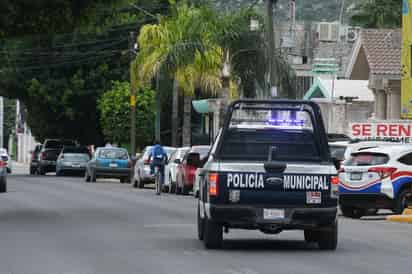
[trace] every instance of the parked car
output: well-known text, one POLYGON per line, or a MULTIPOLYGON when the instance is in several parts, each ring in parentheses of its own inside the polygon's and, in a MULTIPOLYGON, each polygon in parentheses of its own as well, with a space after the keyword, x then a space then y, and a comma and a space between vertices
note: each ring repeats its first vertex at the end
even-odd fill
POLYGON ((210 150, 210 146, 193 146, 186 154, 183 159, 181 163, 178 165, 177 172, 176 190, 176 194, 188 194, 193 188, 194 183, 195 179, 195 174, 197 169, 202 166, 210 150))
MULTIPOLYGON (((150 162, 149 157, 152 146, 147 146, 144 150, 141 157, 138 159, 136 163, 134 168, 135 168, 133 181, 133 185, 135 188, 140 187, 138 188, 143 188, 145 184, 152 183, 154 182, 154 176, 150 174, 150 166, 151 160, 150 162)), ((175 150, 176 152, 176 148, 172 147, 163 147, 165 150, 168 158, 169 160, 171 155, 175 150)))
POLYGON ((56 170, 56 162, 59 154, 64 146, 76 146, 76 142, 71 140, 50 139, 46 139, 42 147, 40 154, 39 169, 39 173, 40 175, 44 175, 49 172, 55 172, 56 170))
POLYGON ((7 168, 6 163, 2 160, 0 160, 0 193, 4 193, 7 192, 7 168))
POLYGON ((1 160, 5 163, 7 172, 10 173, 12 172, 12 161, 8 153, 7 149, 3 148, 0 148, 0 156, 1 160))
POLYGON ((339 183, 340 205, 343 215, 348 217, 359 218, 363 216, 370 210, 385 209, 389 209, 397 213, 401 213, 412 200, 412 145, 393 145, 391 146, 382 146, 359 151, 351 154, 350 158, 345 162, 343 168, 339 174, 339 183))
POLYGON ((368 149, 372 148, 376 148, 382 146, 390 146, 398 144, 398 143, 383 141, 359 141, 361 142, 356 142, 350 143, 345 151, 344 158, 345 160, 349 159, 352 153, 368 149))
POLYGON ((35 147, 31 152, 30 169, 30 174, 32 175, 38 173, 39 164, 40 158, 40 153, 42 148, 42 144, 39 144, 35 146, 35 147))
POLYGON ((176 150, 171 156, 168 163, 165 168, 165 181, 164 185, 166 190, 168 190, 172 193, 176 192, 175 191, 176 185, 176 177, 177 169, 178 165, 182 162, 184 156, 190 149, 190 147, 181 147, 176 150))
POLYGON ((90 160, 90 154, 89 150, 85 147, 64 147, 58 157, 56 165, 56 176, 62 176, 68 172, 75 173, 80 173, 84 174, 87 162, 90 160))
POLYGON ((131 168, 132 162, 126 149, 121 148, 107 147, 102 148, 97 148, 94 154, 92 159, 86 164, 85 177, 85 182, 95 182, 99 178, 115 178, 120 179, 120 182, 123 183, 130 182, 131 168))

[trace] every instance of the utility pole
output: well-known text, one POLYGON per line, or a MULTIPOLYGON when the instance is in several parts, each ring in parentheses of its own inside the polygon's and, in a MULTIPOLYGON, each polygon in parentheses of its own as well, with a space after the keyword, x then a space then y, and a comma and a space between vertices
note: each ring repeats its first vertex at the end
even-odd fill
MULTIPOLYGON (((136 96, 135 92, 136 92, 132 84, 132 81, 130 81, 130 88, 131 86, 130 95, 130 121, 131 125, 130 129, 130 144, 131 154, 133 158, 136 154, 136 96)), ((134 61, 135 55, 135 51, 134 47, 135 43, 135 34, 134 32, 130 32, 129 40, 130 60, 130 73, 132 73, 132 62, 134 61)))
POLYGON ((160 72, 159 70, 156 76, 156 109, 155 128, 155 139, 160 142, 161 142, 160 126, 161 122, 161 109, 160 90, 160 72))
POLYGON ((274 15, 273 11, 276 4, 278 0, 266 0, 267 22, 267 28, 268 50, 269 71, 270 79, 270 95, 273 97, 279 97, 279 93, 277 85, 277 78, 278 74, 277 71, 277 67, 275 63, 276 60, 275 55, 275 45, 274 20, 274 15))
POLYGON ((0 148, 3 148, 4 132, 4 126, 3 128, 4 122, 4 101, 3 97, 0 97, 0 148))

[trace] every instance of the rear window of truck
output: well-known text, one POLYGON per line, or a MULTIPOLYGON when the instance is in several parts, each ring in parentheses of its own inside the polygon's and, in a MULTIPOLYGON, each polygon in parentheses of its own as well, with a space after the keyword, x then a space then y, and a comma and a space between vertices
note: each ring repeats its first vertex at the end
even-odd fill
POLYGON ((233 111, 229 127, 224 135, 220 149, 219 158, 223 159, 238 160, 267 161, 271 158, 272 161, 321 161, 321 154, 318 142, 314 132, 314 126, 309 112, 304 110, 299 111, 263 109, 237 109, 233 111))

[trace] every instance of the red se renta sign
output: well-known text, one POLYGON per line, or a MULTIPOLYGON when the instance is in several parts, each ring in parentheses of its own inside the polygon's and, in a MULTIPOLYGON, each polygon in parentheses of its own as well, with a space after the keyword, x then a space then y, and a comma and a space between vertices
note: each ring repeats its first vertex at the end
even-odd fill
POLYGON ((408 143, 412 141, 412 122, 370 122, 368 123, 351 123, 349 128, 351 138, 355 139, 368 140, 387 140, 398 141, 408 143))

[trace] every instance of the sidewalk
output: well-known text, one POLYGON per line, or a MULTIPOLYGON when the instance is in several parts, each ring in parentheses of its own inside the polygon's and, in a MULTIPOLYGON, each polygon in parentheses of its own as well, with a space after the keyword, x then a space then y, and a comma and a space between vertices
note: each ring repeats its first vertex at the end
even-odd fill
POLYGON ((387 217, 387 220, 393 222, 409 223, 412 224, 412 207, 408 207, 410 208, 405 209, 401 215, 392 215, 387 217))
POLYGON ((29 174, 29 164, 27 164, 19 162, 13 161, 12 164, 12 174, 29 174))

